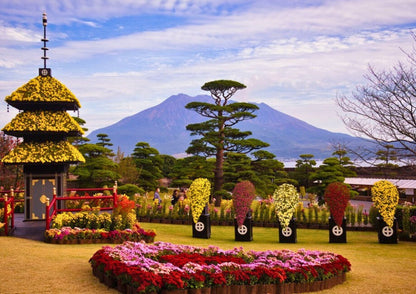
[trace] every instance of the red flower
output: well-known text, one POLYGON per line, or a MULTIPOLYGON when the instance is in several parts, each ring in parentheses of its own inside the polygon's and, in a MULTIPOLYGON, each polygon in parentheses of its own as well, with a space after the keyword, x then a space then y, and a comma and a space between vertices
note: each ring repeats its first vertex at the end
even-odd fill
POLYGON ((233 197, 233 204, 235 209, 237 222, 238 226, 243 226, 246 216, 250 209, 251 204, 255 197, 255 188, 253 184, 249 181, 243 181, 236 184, 232 193, 233 197))
POLYGON ((324 194, 324 198, 328 206, 329 206, 330 212, 335 222, 338 226, 342 226, 344 215, 345 210, 348 204, 350 196, 350 192, 348 187, 345 183, 335 182, 328 185, 326 189, 324 194))

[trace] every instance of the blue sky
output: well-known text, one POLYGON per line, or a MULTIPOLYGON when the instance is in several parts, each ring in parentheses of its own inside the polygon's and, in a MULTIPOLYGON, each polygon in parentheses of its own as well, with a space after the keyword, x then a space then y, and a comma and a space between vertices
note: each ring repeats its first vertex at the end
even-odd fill
POLYGON ((18 112, 11 107, 8 113, 4 98, 36 75, 42 65, 42 14, 45 10, 48 16, 49 62, 53 76, 66 85, 81 102, 80 117, 86 120, 90 131, 113 124, 123 118, 160 103, 170 96, 180 93, 191 95, 207 94, 200 89, 205 82, 220 79, 231 79, 245 84, 247 88, 236 93, 235 100, 266 103, 278 110, 330 131, 348 133, 339 116, 340 112, 334 101, 337 95, 350 95, 357 85, 365 83, 364 77, 370 64, 379 70, 389 69, 398 61, 406 60, 402 50, 410 51, 415 44, 410 33, 416 31, 416 0, 369 0, 331 1, 289 0, 285 1, 247 0, 147 0, 49 0, 22 0, 16 1, 0 0, 0 126, 7 124, 18 112))

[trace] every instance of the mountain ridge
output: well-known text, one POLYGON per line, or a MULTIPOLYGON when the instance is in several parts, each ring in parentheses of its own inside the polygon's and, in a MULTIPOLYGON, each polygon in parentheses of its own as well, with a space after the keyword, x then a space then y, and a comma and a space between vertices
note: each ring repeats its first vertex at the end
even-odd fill
MULTIPOLYGON (((174 155, 184 154, 192 138, 186 129, 186 125, 207 120, 195 112, 184 107, 190 102, 199 101, 212 102, 212 98, 207 95, 190 96, 181 93, 171 96, 159 104, 141 111, 135 114, 128 116, 109 126, 92 131, 87 137, 93 142, 97 142, 96 135, 100 133, 107 134, 116 151, 118 147, 127 155, 132 153, 137 142, 147 142, 150 146, 155 148, 162 154, 174 155)), ((329 157, 332 153, 331 144, 340 143, 350 145, 358 145, 363 143, 363 139, 351 136, 347 134, 331 132, 314 126, 277 110, 264 103, 253 103, 260 108, 255 112, 256 118, 240 122, 236 126, 239 130, 252 132, 252 137, 266 142, 271 145, 266 150, 275 154, 278 160, 299 158, 299 154, 313 154, 317 160, 329 157)))

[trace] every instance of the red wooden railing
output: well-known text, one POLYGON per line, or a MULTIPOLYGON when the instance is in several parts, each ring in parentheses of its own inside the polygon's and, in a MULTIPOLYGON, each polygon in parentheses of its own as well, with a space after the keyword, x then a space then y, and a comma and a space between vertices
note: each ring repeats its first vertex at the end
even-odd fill
POLYGON ((0 221, 4 223, 5 223, 5 233, 6 237, 10 233, 15 229, 14 220, 14 216, 15 204, 18 202, 24 202, 24 199, 15 199, 15 193, 24 193, 24 191, 22 190, 17 190, 11 189, 9 190, 0 190, 0 202, 4 202, 4 215, 3 220, 0 221), (7 206, 10 205, 11 210, 9 211, 8 212, 7 206), (10 219, 10 229, 9 226, 9 217, 10 219))
POLYGON ((10 225, 10 232, 15 229, 14 228, 14 195, 13 190, 9 190, 11 191, 1 191, 4 197, 0 198, 0 202, 4 202, 4 212, 3 219, 0 221, 5 224, 4 227, 4 231, 6 236, 10 235, 9 234, 9 217, 11 218, 10 225), (9 192, 11 196, 9 197, 7 192, 9 192), (10 206, 10 211, 8 208, 9 204, 10 206))
POLYGON ((117 207, 117 187, 116 185, 112 188, 83 188, 67 189, 67 193, 76 192, 76 193, 81 192, 91 192, 91 191, 95 192, 108 191, 112 190, 114 194, 107 196, 72 196, 58 197, 56 194, 56 190, 54 187, 52 202, 48 199, 46 203, 46 212, 45 216, 46 220, 46 230, 50 229, 50 225, 53 217, 59 213, 64 212, 68 212, 81 211, 81 208, 68 208, 58 209, 57 201, 80 200, 112 200, 113 205, 106 207, 100 207, 100 211, 108 210, 112 210, 113 208, 117 207))

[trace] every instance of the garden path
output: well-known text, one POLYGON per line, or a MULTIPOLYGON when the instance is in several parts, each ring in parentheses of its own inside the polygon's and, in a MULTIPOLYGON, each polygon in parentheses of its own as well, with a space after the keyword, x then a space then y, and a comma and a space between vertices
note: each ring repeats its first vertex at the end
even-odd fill
POLYGON ((15 229, 12 234, 15 237, 23 238, 28 239, 40 241, 44 241, 44 236, 45 228, 46 224, 45 221, 40 220, 38 221, 24 221, 24 214, 22 213, 15 213, 15 220, 14 218, 15 225, 15 229))

